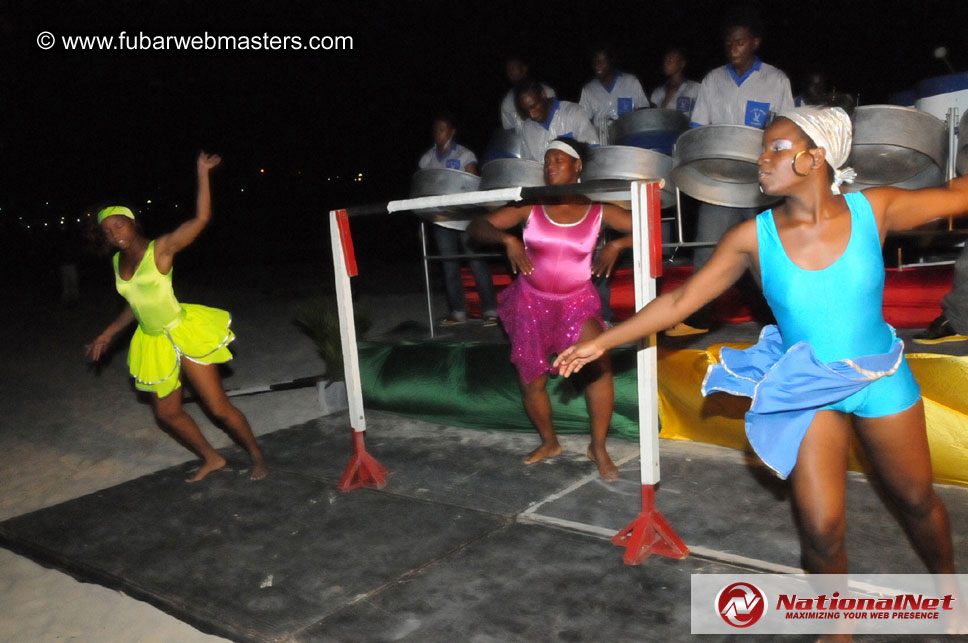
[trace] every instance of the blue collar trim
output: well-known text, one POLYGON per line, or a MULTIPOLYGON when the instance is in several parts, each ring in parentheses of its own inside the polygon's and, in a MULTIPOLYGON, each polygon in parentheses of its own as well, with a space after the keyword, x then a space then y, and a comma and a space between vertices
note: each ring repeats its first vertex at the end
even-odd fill
POLYGON ((614 89, 618 79, 622 72, 614 71, 613 74, 612 82, 607 86, 599 80, 600 84, 605 88, 607 92, 611 94, 614 89))
POLYGON ((556 98, 550 100, 552 106, 550 111, 548 117, 545 122, 539 123, 544 129, 549 130, 555 115, 558 111, 560 106, 560 101, 556 98))
POLYGON ((447 150, 445 154, 442 155, 438 152, 436 144, 433 148, 437 161, 442 161, 447 158, 456 151, 457 147, 456 142, 452 141, 451 147, 447 150))
POLYGON ((755 56, 753 64, 749 70, 741 76, 737 74, 732 64, 727 64, 726 67, 729 74, 736 84, 737 86, 741 86, 744 81, 751 76, 754 72, 759 71, 762 65, 762 61, 757 57, 755 56))

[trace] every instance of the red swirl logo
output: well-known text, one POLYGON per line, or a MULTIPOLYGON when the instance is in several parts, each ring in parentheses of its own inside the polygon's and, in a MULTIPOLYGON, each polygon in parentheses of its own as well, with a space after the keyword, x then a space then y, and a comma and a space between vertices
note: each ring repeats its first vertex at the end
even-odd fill
POLYGON ((747 582, 737 582, 723 588, 716 597, 716 607, 722 619, 733 627, 742 628, 749 627, 758 622, 767 611, 766 595, 757 587, 747 582))

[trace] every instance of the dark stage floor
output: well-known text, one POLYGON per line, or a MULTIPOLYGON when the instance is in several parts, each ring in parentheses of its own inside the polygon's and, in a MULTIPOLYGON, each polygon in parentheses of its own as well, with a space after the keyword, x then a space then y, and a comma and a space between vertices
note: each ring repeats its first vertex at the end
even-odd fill
MULTIPOLYGON (((637 567, 622 564, 622 551, 607 538, 634 518, 640 507, 638 461, 627 443, 613 444, 613 452, 626 454, 619 483, 603 484, 582 454, 583 436, 570 436, 564 456, 526 468, 518 460, 534 445, 534 435, 461 430, 370 412, 367 446, 390 471, 386 489, 339 493, 335 485, 351 452, 346 415, 333 415, 263 437, 273 473, 264 483, 249 483, 240 450, 224 452, 236 465, 195 486, 182 483, 191 466, 175 467, 0 524, 0 544, 87 581, 99 583, 147 601, 205 631, 241 641, 678 641, 691 639, 689 613, 691 573, 780 572, 799 567, 799 547, 784 484, 738 452, 702 444, 662 441, 662 472, 657 506, 694 553, 686 561, 652 557, 637 567)), ((873 486, 860 474, 850 474, 848 543, 853 573, 920 573, 924 570, 873 486)), ((956 552, 968 552, 968 488, 939 487, 950 511, 956 552)))

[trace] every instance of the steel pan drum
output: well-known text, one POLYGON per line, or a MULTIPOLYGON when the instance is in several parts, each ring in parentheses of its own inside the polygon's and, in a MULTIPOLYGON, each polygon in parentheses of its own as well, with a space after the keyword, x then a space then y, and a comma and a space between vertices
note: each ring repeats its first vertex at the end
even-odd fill
POLYGON ((960 120, 958 137, 956 151, 956 172, 960 177, 968 173, 968 112, 967 110, 960 120))
MULTIPOLYGON (((544 185, 543 163, 526 159, 508 158, 502 158, 489 161, 482 166, 479 190, 485 190, 514 187, 536 187, 544 185)), ((504 205, 506 201, 482 203, 486 207, 498 207, 504 205)))
POLYGON ((634 111, 622 116, 609 127, 609 142, 616 145, 630 146, 653 150, 671 156, 674 145, 680 134, 689 129, 689 119, 683 114, 674 110, 657 108, 647 108, 634 111))
POLYGON ((757 161, 762 151, 762 131, 748 126, 718 124, 699 127, 682 134, 677 142, 671 178, 681 191, 698 200, 721 206, 736 207, 761 207, 776 201, 776 197, 765 195, 759 190, 757 161))
POLYGON ((857 108, 854 113, 853 143, 847 165, 854 168, 858 176, 854 183, 843 186, 845 192, 858 191, 868 187, 889 185, 910 189, 934 186, 942 184, 947 158, 947 131, 944 123, 936 117, 916 109, 887 105, 870 105, 857 108))
MULTIPOLYGON (((457 170, 437 168, 418 170, 412 177, 410 194, 411 198, 452 194, 475 191, 479 189, 480 176, 457 170)), ((431 214, 452 213, 456 210, 467 210, 470 206, 452 206, 447 208, 436 208, 423 210, 418 213, 431 214)))
MULTIPOLYGON (((671 157, 654 151, 631 146, 610 145, 592 148, 589 153, 589 159, 583 166, 581 176, 583 181, 612 179, 633 180, 653 180, 664 179, 665 183, 660 192, 661 207, 674 206, 676 201, 675 189, 670 178, 673 161, 671 157)), ((588 194, 589 198, 608 201, 630 207, 630 200, 615 194, 588 194)))
POLYGON ((494 131, 482 158, 482 164, 497 159, 501 159, 514 158, 519 159, 523 157, 525 142, 519 131, 499 129, 494 131))

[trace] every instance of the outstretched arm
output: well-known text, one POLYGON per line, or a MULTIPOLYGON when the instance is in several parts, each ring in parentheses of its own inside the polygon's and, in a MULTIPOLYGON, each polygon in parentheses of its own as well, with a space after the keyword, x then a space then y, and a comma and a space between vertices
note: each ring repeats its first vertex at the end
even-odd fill
POLYGON ((882 235, 889 231, 906 230, 943 217, 968 215, 968 176, 954 179, 944 186, 917 190, 908 190, 887 187, 870 189, 864 191, 874 210, 882 235))
POLYGON ((745 270, 750 267, 756 248, 756 234, 755 221, 749 221, 733 228, 726 234, 707 263, 681 286, 656 298, 628 320, 606 331, 592 340, 571 346, 558 355, 555 364, 566 377, 580 370, 584 365, 597 359, 607 350, 669 328, 717 297, 740 278, 745 270))
POLYGON ((158 238, 155 242, 155 257, 156 265, 163 274, 167 274, 174 255, 192 243, 209 223, 212 214, 209 172, 221 163, 221 158, 217 155, 211 155, 201 152, 197 160, 197 176, 198 186, 195 216, 181 225, 172 232, 158 238))
POLYGON ((98 361, 115 336, 135 320, 133 313, 129 306, 125 305, 124 309, 114 321, 109 324, 107 328, 89 344, 85 345, 85 354, 92 358, 94 361, 98 361))
POLYGON ((504 231, 518 225, 527 218, 531 210, 530 206, 517 206, 499 209, 491 214, 475 218, 468 227, 468 233, 472 238, 481 243, 497 245, 503 245, 514 273, 520 271, 528 275, 533 271, 533 267, 528 257, 523 243, 516 236, 504 231))

